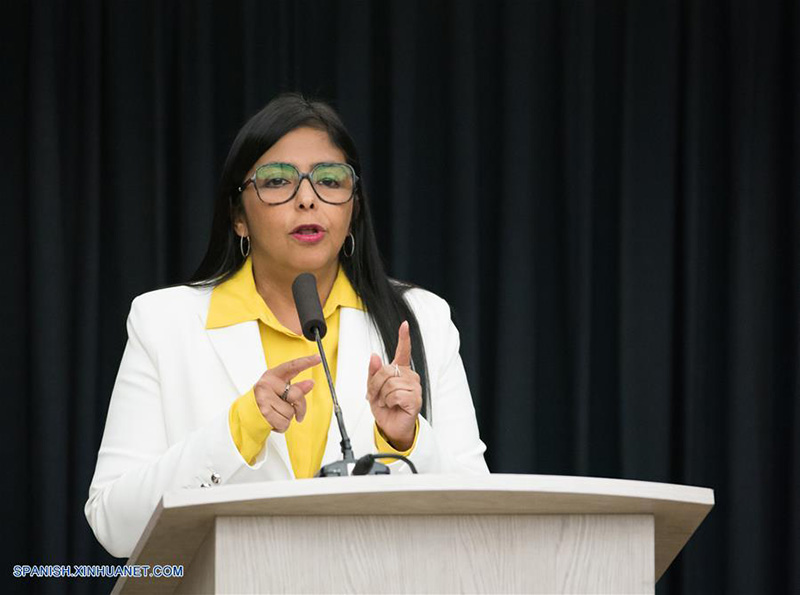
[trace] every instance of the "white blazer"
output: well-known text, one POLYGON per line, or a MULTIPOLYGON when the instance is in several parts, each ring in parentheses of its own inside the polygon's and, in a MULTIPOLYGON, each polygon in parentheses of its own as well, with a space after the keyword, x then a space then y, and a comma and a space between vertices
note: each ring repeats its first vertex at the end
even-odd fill
MULTIPOLYGON (((205 324, 212 290, 179 286, 143 294, 133 301, 127 323, 128 339, 110 402, 106 425, 84 513, 99 542, 115 557, 129 557, 162 495, 168 491, 234 483, 293 479, 294 475, 283 434, 272 431, 253 465, 249 465, 241 456, 230 435, 227 415, 232 402, 250 389, 266 369, 257 320, 207 331, 205 324)), ((420 432, 411 458, 420 473, 488 473, 466 376, 459 353, 459 336, 445 301, 424 289, 411 289, 405 294, 422 331, 430 382, 433 426, 420 416, 420 432)), ((388 361, 380 337, 364 311, 344 307, 340 314, 339 352, 337 362, 336 389, 356 458, 375 451, 372 411, 365 397, 370 353, 380 353, 388 361)), ((341 459, 339 430, 332 415, 323 464, 341 459)), ((392 473, 409 473, 407 466, 400 461, 390 464, 392 473)))

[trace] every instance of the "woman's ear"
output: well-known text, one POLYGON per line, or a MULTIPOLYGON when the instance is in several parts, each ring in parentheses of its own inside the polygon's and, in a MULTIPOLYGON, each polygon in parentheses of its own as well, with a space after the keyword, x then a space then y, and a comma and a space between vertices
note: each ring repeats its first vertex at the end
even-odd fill
POLYGON ((239 221, 234 223, 234 229, 237 236, 244 237, 248 237, 249 235, 248 229, 246 223, 242 222, 243 221, 239 221))
POLYGON ((233 225, 233 228, 236 234, 241 237, 248 237, 249 235, 248 227, 243 207, 231 207, 231 217, 233 225))

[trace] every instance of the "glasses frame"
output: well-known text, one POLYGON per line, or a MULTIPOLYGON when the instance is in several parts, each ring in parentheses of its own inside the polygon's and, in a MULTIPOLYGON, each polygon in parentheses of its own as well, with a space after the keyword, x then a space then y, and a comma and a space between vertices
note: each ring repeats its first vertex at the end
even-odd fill
POLYGON ((327 204, 336 205, 342 205, 346 204, 352 200, 356 193, 358 183, 360 178, 355 172, 354 168, 348 163, 332 162, 325 162, 316 164, 309 172, 305 173, 301 172, 297 167, 290 163, 282 162, 270 162, 261 165, 257 168, 253 175, 237 188, 237 192, 241 194, 245 190, 248 185, 252 184, 256 192, 258 199, 264 204, 270 206, 276 206, 288 203, 296 197, 303 180, 308 180, 313 191, 319 200, 327 204), (298 183, 290 197, 280 202, 267 202, 261 197, 255 182, 260 169, 273 165, 289 166, 293 168, 299 175, 298 183), (333 165, 346 167, 351 173, 353 181, 353 186, 351 194, 349 198, 342 202, 332 202, 323 198, 316 189, 312 181, 311 176, 318 168, 333 165))

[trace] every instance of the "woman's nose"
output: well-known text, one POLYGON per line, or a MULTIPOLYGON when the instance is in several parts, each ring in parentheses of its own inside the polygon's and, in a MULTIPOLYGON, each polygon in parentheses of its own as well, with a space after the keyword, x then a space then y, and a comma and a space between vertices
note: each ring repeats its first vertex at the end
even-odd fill
POLYGON ((306 178, 305 179, 301 179, 295 199, 296 207, 302 209, 313 209, 316 205, 317 197, 314 191, 310 180, 306 178))

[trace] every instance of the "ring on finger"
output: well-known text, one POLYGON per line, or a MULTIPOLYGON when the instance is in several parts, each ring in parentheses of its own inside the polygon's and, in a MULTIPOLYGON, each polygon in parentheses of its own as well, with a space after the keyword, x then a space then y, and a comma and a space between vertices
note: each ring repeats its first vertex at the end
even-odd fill
POLYGON ((399 378, 400 374, 400 373, 398 365, 395 362, 394 367, 395 372, 394 376, 399 378))
POLYGON ((280 397, 283 401, 287 401, 289 391, 291 387, 291 384, 287 382, 285 386, 284 390, 280 397))

